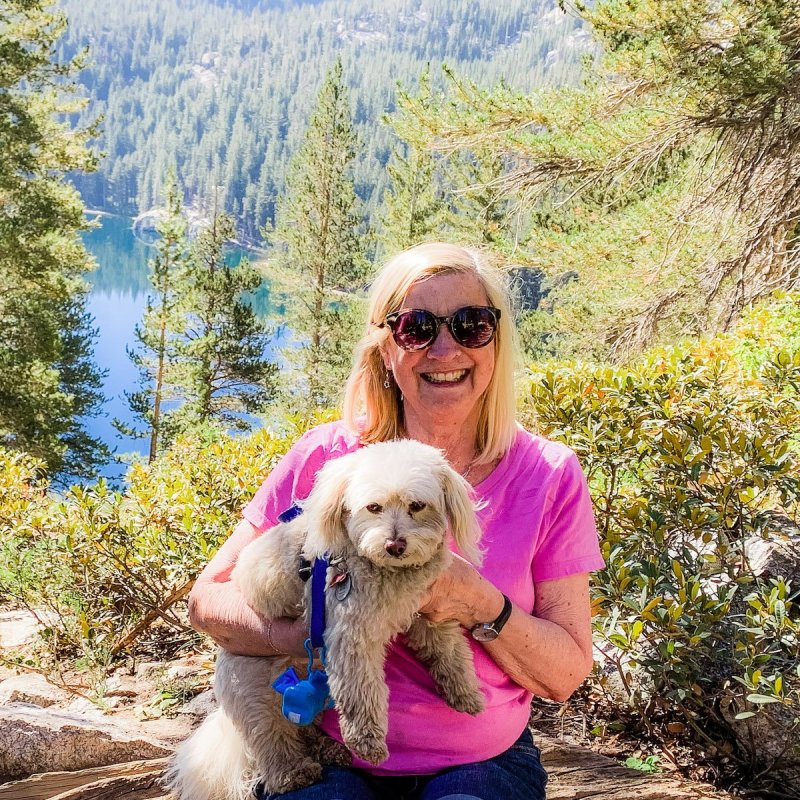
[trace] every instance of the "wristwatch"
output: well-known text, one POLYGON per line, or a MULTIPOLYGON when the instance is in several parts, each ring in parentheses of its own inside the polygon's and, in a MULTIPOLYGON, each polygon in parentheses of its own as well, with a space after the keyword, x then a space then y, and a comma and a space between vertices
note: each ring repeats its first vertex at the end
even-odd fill
POLYGON ((480 623, 474 626, 471 630, 471 634, 474 639, 481 642, 487 642, 495 640, 499 635, 509 618, 512 610, 512 604, 507 596, 503 594, 504 605, 499 615, 494 621, 486 623, 480 623))

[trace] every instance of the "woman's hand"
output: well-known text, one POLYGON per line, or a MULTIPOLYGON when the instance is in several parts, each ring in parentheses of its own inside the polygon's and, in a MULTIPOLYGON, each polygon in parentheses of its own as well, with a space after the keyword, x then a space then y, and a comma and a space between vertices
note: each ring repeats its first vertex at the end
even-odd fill
POLYGON ((267 643, 279 654, 295 656, 305 656, 306 652, 304 643, 309 636, 309 630, 302 617, 298 618, 282 617, 274 619, 268 623, 268 636, 267 643))
MULTIPOLYGON (((535 584, 535 605, 532 615, 514 605, 507 623, 497 639, 482 644, 485 650, 513 681, 534 694, 561 702, 567 699, 592 668, 592 653, 588 574, 578 574, 535 584)), ((454 555, 451 565, 432 583, 418 611, 432 621, 456 620, 468 630, 480 623, 490 622, 498 617, 504 604, 501 591, 480 575, 468 561, 454 555)))
POLYGON ((474 567, 462 557, 454 554, 450 566, 440 574, 430 587, 418 611, 433 622, 456 620, 464 627, 470 629, 479 623, 493 620, 500 614, 504 603, 502 593, 488 581, 480 575, 474 567))

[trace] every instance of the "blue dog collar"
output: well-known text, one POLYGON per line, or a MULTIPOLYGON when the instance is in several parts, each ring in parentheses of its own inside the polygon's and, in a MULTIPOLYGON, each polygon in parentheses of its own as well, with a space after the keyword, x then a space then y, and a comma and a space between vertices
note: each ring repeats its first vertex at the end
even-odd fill
POLYGON ((303 510, 301 506, 295 503, 278 515, 278 521, 282 523, 288 523, 303 513, 303 510))

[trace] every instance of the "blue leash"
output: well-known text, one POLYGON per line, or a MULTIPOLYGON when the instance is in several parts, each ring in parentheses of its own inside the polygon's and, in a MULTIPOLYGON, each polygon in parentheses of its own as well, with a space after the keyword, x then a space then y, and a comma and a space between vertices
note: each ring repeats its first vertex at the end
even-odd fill
POLYGON ((328 564, 327 558, 316 558, 312 570, 310 636, 311 647, 324 650, 324 642, 323 638, 325 627, 325 587, 328 564))
MULTIPOLYGON (((318 714, 325 710, 333 707, 333 700, 330 695, 327 676, 324 670, 326 652, 324 644, 325 616, 325 587, 328 564, 327 558, 316 558, 311 573, 311 593, 310 636, 304 643, 308 658, 308 678, 301 680, 293 667, 289 667, 272 683, 272 687, 282 696, 282 713, 292 723, 305 726, 311 724, 318 714), (323 669, 313 669, 314 650, 319 650, 323 669)), ((288 522, 300 515, 303 511, 296 503, 277 517, 280 522, 288 522)))

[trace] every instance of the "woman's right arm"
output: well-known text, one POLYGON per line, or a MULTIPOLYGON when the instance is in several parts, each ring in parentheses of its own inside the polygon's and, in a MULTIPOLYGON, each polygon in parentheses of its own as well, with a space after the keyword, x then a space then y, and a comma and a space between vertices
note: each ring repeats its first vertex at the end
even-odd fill
POLYGON ((242 519, 230 536, 198 577, 189 597, 189 613, 192 626, 210 636, 224 649, 235 655, 258 656, 272 656, 277 653, 303 655, 305 651, 303 644, 308 634, 302 619, 278 618, 270 621, 249 606, 230 576, 239 554, 243 548, 261 534, 248 520, 242 519))
POLYGON ((328 423, 307 431, 271 469, 266 479, 243 511, 243 518, 197 579, 189 598, 189 614, 193 627, 211 636, 219 645, 232 654, 252 656, 272 656, 278 653, 305 656, 304 642, 308 635, 302 619, 278 618, 270 621, 250 607, 230 577, 242 549, 276 524, 281 513, 293 504, 306 498, 311 491, 316 473, 330 456, 331 437, 336 435, 336 425, 328 423))

